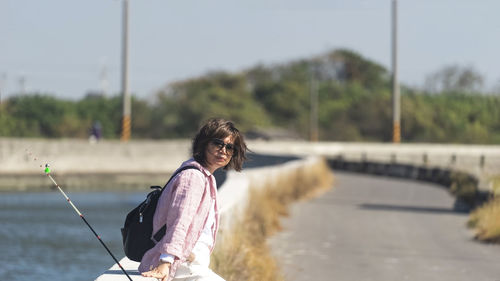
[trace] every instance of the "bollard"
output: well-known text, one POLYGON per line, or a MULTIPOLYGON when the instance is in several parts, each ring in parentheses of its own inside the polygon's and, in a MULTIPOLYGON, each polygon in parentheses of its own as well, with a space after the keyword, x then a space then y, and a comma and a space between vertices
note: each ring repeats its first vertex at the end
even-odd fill
POLYGON ((367 155, 366 152, 363 152, 361 156, 361 160, 364 164, 365 163, 367 159, 367 155))
POLYGON ((483 169, 485 165, 485 157, 486 156, 482 155, 480 157, 480 168, 483 169))
POLYGON ((340 169, 345 169, 345 164, 343 154, 338 154, 336 158, 336 163, 337 161, 336 167, 340 169))
POLYGON ((450 160, 451 165, 455 165, 457 161, 457 157, 456 154, 452 154, 451 157, 451 162, 450 160))
POLYGON ((426 166, 427 166, 428 162, 428 157, 427 153, 424 153, 422 157, 423 165, 426 166))

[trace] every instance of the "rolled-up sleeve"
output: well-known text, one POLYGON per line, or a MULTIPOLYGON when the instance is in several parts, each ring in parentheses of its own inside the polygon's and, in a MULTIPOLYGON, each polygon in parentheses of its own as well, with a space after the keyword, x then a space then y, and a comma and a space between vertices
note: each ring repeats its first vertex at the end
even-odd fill
POLYGON ((195 170, 186 170, 181 173, 171 189, 172 195, 168 206, 167 225, 166 233, 160 242, 162 246, 162 253, 176 256, 178 258, 182 258, 184 245, 190 227, 200 205, 205 189, 204 177, 203 174, 195 170))

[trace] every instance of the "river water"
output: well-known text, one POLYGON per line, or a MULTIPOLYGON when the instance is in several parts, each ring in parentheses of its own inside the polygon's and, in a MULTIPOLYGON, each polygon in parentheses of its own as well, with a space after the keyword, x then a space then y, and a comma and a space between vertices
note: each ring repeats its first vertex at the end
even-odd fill
MULTIPOLYGON (((115 263, 112 258, 83 221, 58 191, 38 192, 0 193, 0 280, 18 281, 68 281, 86 281, 95 279, 115 263)), ((70 198, 118 260, 124 257, 120 229, 124 222, 127 213, 144 200, 148 190, 137 192, 66 192, 70 198)), ((258 167, 280 164, 298 158, 252 154, 245 164, 245 168, 258 167)), ((219 186, 224 182, 226 174, 219 170, 214 174, 219 186)))
MULTIPOLYGON (((87 226, 58 191, 40 193, 0 193, 0 280, 19 281, 33 280, 44 281, 72 280, 74 281, 93 280, 115 263, 114 261, 87 226)), ((146 192, 76 192, 67 194, 118 260, 124 256, 121 241, 120 229, 128 212, 144 199, 146 192)))

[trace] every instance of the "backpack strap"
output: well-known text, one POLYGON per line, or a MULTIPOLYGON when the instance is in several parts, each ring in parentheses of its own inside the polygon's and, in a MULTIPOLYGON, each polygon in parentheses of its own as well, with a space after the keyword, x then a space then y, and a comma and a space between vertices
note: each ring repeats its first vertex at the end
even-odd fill
POLYGON ((174 173, 170 178, 162 189, 162 190, 165 189, 165 188, 171 181, 176 175, 185 170, 190 169, 195 169, 201 172, 200 169, 195 166, 185 166, 183 167, 182 167, 175 171, 174 173))
MULTIPOLYGON (((201 172, 202 171, 198 168, 194 166, 186 166, 179 168, 170 178, 163 188, 162 187, 160 195, 166 187, 176 175, 185 170, 190 169, 195 169, 201 172)), ((151 239, 155 244, 157 243, 162 239, 166 232, 166 224, 161 228, 153 235, 151 239)))

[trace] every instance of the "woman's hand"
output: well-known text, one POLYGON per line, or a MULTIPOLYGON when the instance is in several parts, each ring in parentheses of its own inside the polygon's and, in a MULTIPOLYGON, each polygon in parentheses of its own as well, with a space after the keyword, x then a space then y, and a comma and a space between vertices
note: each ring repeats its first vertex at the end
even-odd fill
POLYGON ((142 273, 142 276, 147 277, 151 277, 156 278, 162 281, 167 281, 169 274, 171 264, 167 262, 167 263, 160 262, 160 264, 156 267, 149 271, 145 272, 142 273))
POLYGON ((191 253, 187 259, 188 262, 190 263, 194 261, 196 257, 194 253, 191 253))

